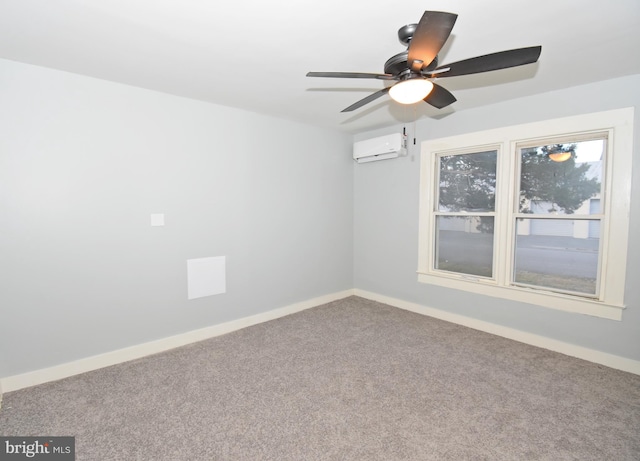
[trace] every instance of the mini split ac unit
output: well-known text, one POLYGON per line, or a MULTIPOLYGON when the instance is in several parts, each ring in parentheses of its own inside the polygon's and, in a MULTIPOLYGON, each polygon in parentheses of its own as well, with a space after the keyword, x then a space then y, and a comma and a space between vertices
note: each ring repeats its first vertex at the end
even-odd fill
POLYGON ((353 147, 353 157, 356 162, 361 163, 387 159, 398 157, 402 151, 402 139, 400 133, 393 134, 356 142, 353 147))

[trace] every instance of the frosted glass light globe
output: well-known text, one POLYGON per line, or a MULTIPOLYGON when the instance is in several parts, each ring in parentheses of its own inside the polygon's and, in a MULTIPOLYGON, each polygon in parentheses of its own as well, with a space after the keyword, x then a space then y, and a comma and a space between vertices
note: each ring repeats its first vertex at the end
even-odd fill
POLYGON ((397 102, 403 104, 412 104, 422 100, 433 90, 433 83, 427 79, 419 78, 415 78, 399 82, 392 87, 389 92, 390 97, 397 102))

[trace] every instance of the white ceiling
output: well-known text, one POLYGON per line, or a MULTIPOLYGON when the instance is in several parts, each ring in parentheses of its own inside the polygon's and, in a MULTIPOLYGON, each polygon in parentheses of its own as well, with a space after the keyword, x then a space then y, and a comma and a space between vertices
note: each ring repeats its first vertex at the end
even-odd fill
POLYGON ((295 120, 354 133, 426 117, 436 118, 458 111, 509 99, 622 76, 640 73, 640 0, 431 0, 427 1, 333 0, 310 1, 298 0, 253 0, 218 2, 201 0, 0 0, 0 58, 29 63, 295 120), (441 64, 507 49, 543 45, 539 63, 490 73, 439 79, 439 83, 454 93, 458 101, 442 111, 423 103, 410 106, 398 105, 385 96, 352 113, 339 113, 344 108, 384 86, 380 80, 306 78, 307 71, 383 72, 384 61, 405 49, 396 36, 400 26, 418 21, 425 10, 446 11, 459 14, 452 35, 439 56, 441 64))

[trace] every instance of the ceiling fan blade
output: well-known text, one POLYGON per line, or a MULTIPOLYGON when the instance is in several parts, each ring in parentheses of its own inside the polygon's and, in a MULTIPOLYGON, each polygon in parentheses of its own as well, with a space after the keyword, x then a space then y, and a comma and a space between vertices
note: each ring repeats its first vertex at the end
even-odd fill
POLYGON ((350 112, 361 107, 370 102, 382 96, 390 91, 390 87, 386 87, 360 100, 348 107, 342 110, 341 112, 350 112))
POLYGON ((425 99, 424 97, 424 101, 433 106, 439 109, 441 109, 453 103, 457 100, 453 95, 453 94, 443 87, 433 82, 433 89, 425 99))
POLYGON ((353 78, 372 79, 389 80, 393 80, 394 76, 386 74, 367 73, 345 72, 309 72, 305 75, 308 77, 318 77, 341 78, 353 78))
POLYGON ((464 60, 438 67, 431 73, 427 74, 431 77, 449 77, 479 73, 519 66, 536 62, 541 54, 541 46, 530 47, 498 52, 464 60))
POLYGON ((423 68, 428 66, 436 57, 448 38, 452 30, 457 18, 457 14, 433 11, 425 11, 415 30, 408 47, 408 63, 413 71, 418 72, 423 68))

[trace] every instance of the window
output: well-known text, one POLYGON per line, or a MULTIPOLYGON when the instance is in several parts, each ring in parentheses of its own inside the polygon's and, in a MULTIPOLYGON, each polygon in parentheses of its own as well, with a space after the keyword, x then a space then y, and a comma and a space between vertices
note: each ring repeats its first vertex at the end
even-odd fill
POLYGON ((602 254, 598 229, 604 217, 599 206, 603 183, 603 166, 606 162, 608 133, 603 132, 580 138, 567 136, 546 141, 543 145, 522 143, 516 146, 519 163, 519 186, 517 211, 513 215, 515 231, 515 253, 513 275, 513 283, 517 285, 543 288, 550 291, 574 294, 597 299, 599 292, 599 269, 602 254))
POLYGON ((428 141, 422 144, 420 214, 419 281, 576 312, 620 320, 623 302, 631 179, 633 109, 621 109, 428 141))

